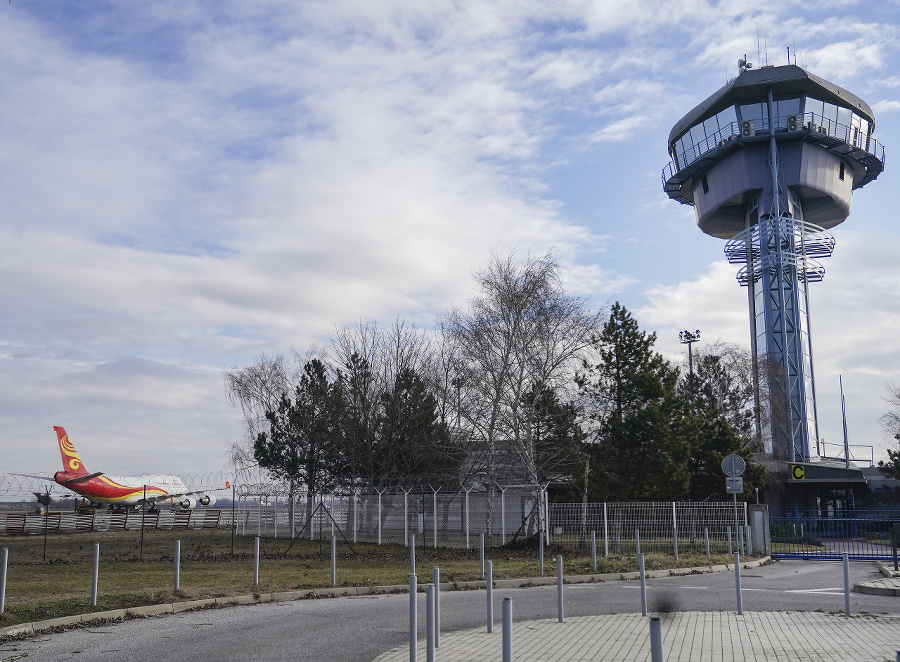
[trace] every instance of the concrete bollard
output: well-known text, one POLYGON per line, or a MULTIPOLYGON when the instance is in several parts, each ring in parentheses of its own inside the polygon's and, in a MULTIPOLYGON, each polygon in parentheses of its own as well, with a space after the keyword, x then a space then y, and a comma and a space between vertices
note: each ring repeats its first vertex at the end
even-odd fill
POLYGON ((845 552, 843 556, 844 592, 845 612, 845 616, 851 616, 850 597, 849 561, 849 554, 845 552))
POLYGON ((493 630, 493 584, 492 561, 488 559, 486 567, 486 614, 487 632, 492 634, 493 630))
POLYGON ((181 540, 175 540, 174 563, 174 593, 178 593, 180 589, 180 573, 181 565, 180 561, 181 545, 181 540))
POLYGON ((650 617, 649 623, 650 631, 651 657, 651 662, 664 662, 662 643, 661 624, 660 617, 650 617))
POLYGON ((740 555, 737 553, 734 554, 734 566, 736 590, 737 612, 738 615, 743 615, 740 567, 740 555))
POLYGON ((253 578, 253 585, 258 587, 259 581, 259 574, 260 552, 260 539, 257 535, 254 540, 254 555, 253 578))
POLYGON ((332 534, 331 539, 331 586, 335 588, 337 580, 336 563, 336 551, 337 549, 336 536, 332 534))
POLYGON ((704 530, 705 532, 705 543, 706 557, 708 561, 711 560, 710 548, 709 530, 707 526, 704 530))
POLYGON ((640 591, 642 616, 647 616, 647 603, 646 584, 645 561, 644 555, 640 554, 638 557, 638 563, 640 575, 640 591))
POLYGON ((564 572, 563 557, 560 555, 557 556, 557 574, 558 600, 558 622, 560 623, 564 622, 564 572))
POLYGON ((435 648, 440 648, 440 571, 438 566, 433 566, 433 571, 432 575, 434 590, 434 636, 435 648))
POLYGON ((513 662, 512 622, 512 602, 511 598, 504 598, 502 609, 502 621, 503 625, 502 636, 502 662, 513 662))
POLYGON ((417 645, 417 579, 415 574, 410 574, 409 578, 410 590, 409 623, 409 656, 410 662, 416 662, 417 658, 416 643, 417 645))
POLYGON ((591 556, 592 572, 596 573, 597 569, 597 550, 596 531, 592 529, 591 536, 591 556))
POLYGON ((426 662, 434 662, 435 658, 435 588, 433 584, 426 585, 426 662))
POLYGON ((0 614, 3 614, 5 609, 5 596, 7 575, 8 559, 8 548, 4 546, 0 552, 0 614))
POLYGON ((96 606, 98 601, 99 562, 99 551, 100 547, 99 543, 95 543, 93 556, 92 579, 91 606, 96 606))
POLYGON ((481 532, 479 542, 479 554, 480 564, 479 579, 484 580, 485 578, 485 534, 481 532))

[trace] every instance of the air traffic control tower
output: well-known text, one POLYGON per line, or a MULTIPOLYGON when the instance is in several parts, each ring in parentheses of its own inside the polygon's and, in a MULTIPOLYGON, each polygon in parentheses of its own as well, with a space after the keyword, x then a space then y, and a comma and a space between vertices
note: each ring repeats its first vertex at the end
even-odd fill
POLYGON ((884 148, 873 138, 874 120, 871 108, 854 94, 795 65, 755 68, 741 59, 740 74, 685 115, 671 130, 667 147, 672 160, 662 173, 663 188, 670 198, 695 208, 698 227, 705 233, 726 240, 725 253, 730 263, 743 265, 736 274, 740 285, 748 288, 750 331, 756 381, 757 407, 769 451, 777 459, 794 463, 816 462, 820 455, 811 333, 808 284, 822 280, 825 272, 820 260, 831 255, 836 243, 829 231, 850 215, 852 192, 875 180, 884 168, 884 148), (770 400, 760 402, 760 381, 770 400), (772 393, 779 393, 784 402, 771 402, 772 393))

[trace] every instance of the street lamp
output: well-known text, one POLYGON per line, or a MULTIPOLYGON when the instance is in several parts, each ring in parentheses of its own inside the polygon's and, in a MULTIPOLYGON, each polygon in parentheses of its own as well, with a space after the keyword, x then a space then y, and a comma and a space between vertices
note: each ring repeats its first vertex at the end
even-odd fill
POLYGON ((687 344, 689 353, 689 382, 688 386, 691 399, 693 401, 694 390, 693 377, 692 352, 692 344, 700 340, 700 331, 696 330, 692 332, 688 330, 679 332, 679 337, 681 344, 687 344))

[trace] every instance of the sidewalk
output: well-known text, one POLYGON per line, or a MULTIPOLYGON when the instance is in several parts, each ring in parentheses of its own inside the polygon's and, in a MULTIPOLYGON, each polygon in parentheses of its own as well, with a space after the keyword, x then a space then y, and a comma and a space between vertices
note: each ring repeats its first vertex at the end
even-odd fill
MULTIPOLYGON (((742 617, 733 612, 685 612, 661 614, 664 658, 668 662, 688 661, 695 662, 786 660, 825 661, 894 662, 900 647, 900 617, 871 615, 847 617, 819 612, 746 612, 742 617)), ((513 623, 513 658, 515 662, 650 661, 649 620, 637 614, 572 617, 561 624, 554 619, 513 623)), ((490 635, 483 628, 443 634, 434 659, 438 662, 499 662, 502 658, 502 627, 499 621, 490 635)), ((372 662, 408 662, 409 645, 381 654, 372 662)), ((421 662, 427 659, 423 641, 419 641, 417 657, 421 662)))

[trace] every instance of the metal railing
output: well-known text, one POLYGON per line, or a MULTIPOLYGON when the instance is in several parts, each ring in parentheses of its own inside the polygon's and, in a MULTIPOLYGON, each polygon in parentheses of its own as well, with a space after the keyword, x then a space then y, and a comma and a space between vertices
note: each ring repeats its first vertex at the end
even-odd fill
MULTIPOLYGON (((883 167, 885 160, 884 146, 875 138, 860 131, 858 127, 848 126, 812 113, 774 117, 774 134, 797 134, 798 137, 812 134, 837 140, 876 159, 883 167)), ((668 191, 667 184, 676 174, 704 156, 716 150, 723 150, 734 146, 739 141, 771 136, 768 118, 740 123, 733 122, 689 149, 675 155, 675 159, 667 164, 662 173, 663 188, 668 191)))
POLYGON ((813 514, 806 516, 770 517, 770 531, 772 547, 772 556, 779 558, 813 558, 838 560, 846 553, 851 558, 860 560, 892 559, 891 533, 894 526, 900 523, 900 517, 862 517, 854 516, 832 517, 813 514))

